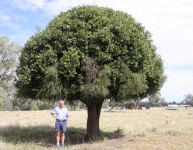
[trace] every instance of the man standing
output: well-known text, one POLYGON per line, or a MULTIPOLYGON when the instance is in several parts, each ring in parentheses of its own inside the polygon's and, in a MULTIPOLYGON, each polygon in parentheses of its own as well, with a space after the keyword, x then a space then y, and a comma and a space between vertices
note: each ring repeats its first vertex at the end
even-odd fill
POLYGON ((64 106, 64 100, 59 100, 59 106, 55 107, 51 112, 51 114, 56 120, 55 124, 56 136, 56 146, 58 147, 62 146, 60 147, 64 147, 65 134, 67 122, 68 121, 69 113, 68 109, 64 106), (61 144, 60 146, 60 142, 61 140, 61 144))

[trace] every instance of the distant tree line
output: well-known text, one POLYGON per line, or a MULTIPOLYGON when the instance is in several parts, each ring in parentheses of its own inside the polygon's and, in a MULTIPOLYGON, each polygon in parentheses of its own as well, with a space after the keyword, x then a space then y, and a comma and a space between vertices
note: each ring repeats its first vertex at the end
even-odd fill
POLYGON ((188 105, 193 106, 193 95, 189 94, 185 95, 185 97, 183 101, 181 103, 185 105, 188 105))
POLYGON ((111 102, 109 105, 109 107, 112 107, 108 110, 112 110, 114 107, 118 107, 128 109, 140 109, 144 108, 148 109, 152 107, 164 107, 170 105, 186 105, 193 106, 193 95, 189 94, 185 95, 185 98, 181 101, 180 102, 172 101, 168 102, 162 97, 161 96, 160 92, 158 92, 153 95, 149 96, 148 99, 144 100, 134 100, 126 101, 121 103, 111 102))

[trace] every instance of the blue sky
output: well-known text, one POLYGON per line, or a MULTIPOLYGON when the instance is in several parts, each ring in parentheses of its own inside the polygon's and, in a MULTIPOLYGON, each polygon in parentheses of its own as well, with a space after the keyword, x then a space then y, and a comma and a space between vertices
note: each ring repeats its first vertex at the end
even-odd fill
POLYGON ((2 0, 0 3, 0 36, 7 36, 10 40, 23 45, 29 38, 32 35, 37 31, 37 27, 44 28, 53 17, 62 11, 65 11, 75 6, 86 5, 94 5, 110 7, 116 10, 121 10, 130 14, 145 26, 152 34, 154 42, 157 47, 157 50, 164 60, 165 72, 167 76, 167 80, 161 91, 163 97, 168 101, 182 101, 185 94, 193 94, 193 19, 193 0, 2 0))

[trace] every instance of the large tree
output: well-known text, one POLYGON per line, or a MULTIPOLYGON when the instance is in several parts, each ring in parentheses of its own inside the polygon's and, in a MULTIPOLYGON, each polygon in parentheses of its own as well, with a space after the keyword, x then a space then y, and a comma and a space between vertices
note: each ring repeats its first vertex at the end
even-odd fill
POLYGON ((13 96, 14 87, 13 84, 15 73, 16 65, 18 61, 19 53, 21 47, 15 43, 9 41, 9 39, 5 37, 0 36, 0 107, 4 107, 4 109, 8 108, 10 107, 5 105, 10 105, 10 100, 11 96, 13 96))
POLYGON ((108 98, 112 100, 119 101, 131 99, 143 98, 158 91, 164 82, 164 74, 162 61, 160 57, 156 52, 156 47, 153 45, 150 33, 144 29, 144 27, 128 14, 120 11, 115 11, 109 8, 93 6, 84 6, 71 9, 71 10, 61 13, 53 19, 43 31, 37 33, 27 41, 22 51, 20 59, 20 64, 17 69, 18 80, 16 85, 18 89, 18 96, 36 99, 43 99, 56 100, 59 98, 64 98, 69 101, 74 101, 79 100, 86 104, 88 113, 87 126, 87 137, 91 138, 100 135, 99 121, 101 109, 104 100, 108 98))

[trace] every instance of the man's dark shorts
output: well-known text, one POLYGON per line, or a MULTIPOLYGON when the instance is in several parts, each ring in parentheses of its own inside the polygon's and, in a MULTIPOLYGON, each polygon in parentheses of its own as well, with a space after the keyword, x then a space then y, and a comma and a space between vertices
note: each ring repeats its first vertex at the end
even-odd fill
POLYGON ((55 130, 58 132, 65 132, 66 130, 66 120, 56 120, 55 125, 55 130))

